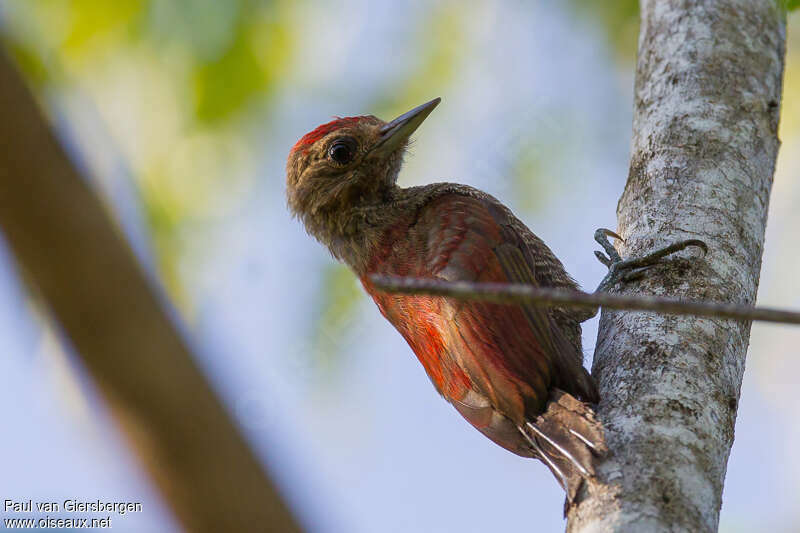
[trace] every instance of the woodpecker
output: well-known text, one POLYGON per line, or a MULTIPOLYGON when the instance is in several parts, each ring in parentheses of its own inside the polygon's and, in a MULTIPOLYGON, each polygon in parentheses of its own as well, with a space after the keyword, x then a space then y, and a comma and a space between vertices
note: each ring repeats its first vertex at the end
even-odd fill
MULTIPOLYGON (((372 115, 340 118, 322 125, 300 138, 290 151, 287 163, 287 197, 290 210, 304 225, 308 232, 351 268, 386 319, 400 332, 416 355, 438 392, 472 425, 497 444, 518 455, 542 460, 565 491, 567 507, 572 504, 584 480, 594 477, 596 460, 607 452, 602 429, 591 407, 599 398, 595 384, 583 364, 580 323, 596 313, 592 311, 458 300, 442 296, 389 294, 376 288, 369 277, 375 274, 457 281, 522 283, 540 287, 579 288, 552 251, 506 207, 491 195, 466 185, 439 183, 402 189, 396 183, 410 136, 441 101, 437 98, 386 123, 372 115)), ((603 286, 619 281, 624 263, 605 237, 614 233, 599 229, 596 237, 610 257, 598 256, 611 270, 603 286)))

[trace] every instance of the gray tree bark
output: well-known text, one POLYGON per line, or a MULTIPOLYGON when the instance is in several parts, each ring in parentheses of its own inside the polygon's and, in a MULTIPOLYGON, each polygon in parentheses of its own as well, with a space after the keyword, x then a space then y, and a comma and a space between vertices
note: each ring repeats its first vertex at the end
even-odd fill
MULTIPOLYGON (((619 233, 626 239, 619 249, 624 259, 685 238, 702 238, 711 249, 706 258, 690 260, 691 252, 652 270, 646 280, 624 287, 628 292, 754 304, 757 290, 769 196, 779 141, 777 136, 785 44, 785 14, 777 0, 642 0, 630 177, 618 206, 619 233)), ((716 531, 727 462, 732 441, 750 328, 750 322, 623 311, 603 311, 593 367, 602 398, 599 410, 612 454, 599 468, 599 482, 588 487, 582 502, 570 511, 568 532, 623 531, 716 531)))

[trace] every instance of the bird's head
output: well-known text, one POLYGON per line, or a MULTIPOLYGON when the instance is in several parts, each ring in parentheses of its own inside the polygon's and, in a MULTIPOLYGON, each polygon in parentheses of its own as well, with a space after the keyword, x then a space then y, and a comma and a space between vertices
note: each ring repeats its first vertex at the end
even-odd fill
POLYGON ((287 194, 289 207, 313 233, 322 228, 330 227, 340 217, 356 208, 378 205, 386 201, 394 187, 409 137, 440 102, 439 97, 410 111, 387 123, 373 116, 364 116, 340 118, 319 126, 299 139, 290 152, 287 163, 287 194))

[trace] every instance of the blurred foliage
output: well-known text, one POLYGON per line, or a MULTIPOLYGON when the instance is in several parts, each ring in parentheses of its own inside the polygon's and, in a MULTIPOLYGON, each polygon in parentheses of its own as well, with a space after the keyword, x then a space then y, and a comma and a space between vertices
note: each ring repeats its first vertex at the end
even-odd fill
POLYGON ((570 4, 575 8, 578 14, 598 24, 605 32, 609 41, 622 59, 628 61, 635 58, 637 48, 639 16, 638 0, 612 0, 604 2, 599 2, 591 0, 570 0, 570 4))
POLYGON ((328 371, 336 368, 338 359, 341 355, 341 348, 344 343, 343 339, 347 333, 351 334, 356 330, 355 323, 358 306, 362 299, 362 292, 354 276, 347 267, 337 263, 324 266, 322 281, 323 290, 319 307, 319 313, 313 325, 313 332, 311 336, 313 340, 311 352, 315 360, 315 368, 328 371))
POLYGON ((174 298, 182 295, 177 267, 188 240, 187 226, 216 215, 235 202, 224 197, 244 189, 239 182, 247 169, 246 143, 255 141, 243 138, 242 125, 250 110, 267 102, 293 56, 291 7, 297 2, 249 0, 8 0, 5 6, 4 38, 27 76, 35 85, 57 91, 74 88, 94 100, 113 138, 127 159, 155 244, 160 272, 174 298))
POLYGON ((779 128, 779 137, 783 139, 787 137, 794 137, 800 130, 800 100, 791 96, 800 94, 800 55, 793 53, 800 45, 800 34, 791 30, 800 29, 800 15, 795 13, 789 16, 787 27, 787 51, 784 74, 784 97, 781 103, 781 114, 779 128))
MULTIPOLYGON (((109 140, 125 158, 152 238, 160 275, 170 292, 186 310, 189 305, 181 283, 180 265, 190 253, 194 232, 231 213, 251 186, 261 143, 251 126, 264 118, 280 89, 292 88, 292 73, 304 67, 296 64, 307 28, 303 21, 305 2, 284 0, 4 0, 4 35, 30 80, 48 91, 83 93, 93 102, 109 133, 109 140)), ((444 94, 476 51, 469 29, 481 5, 473 13, 456 0, 428 3, 420 11, 404 54, 411 62, 379 83, 369 110, 378 116, 392 117, 437 94, 444 94)), ((353 322, 361 294, 352 275, 339 265, 326 268, 310 356, 325 364, 331 363, 353 322)), ((537 209, 552 189, 541 177, 553 173, 547 168, 559 162, 566 147, 521 133, 522 142, 513 150, 511 165, 512 186, 524 209, 537 209)), ((570 0, 577 12, 600 25, 624 57, 634 57, 637 22, 637 1, 623 0, 604 3, 570 0)))
MULTIPOLYGON (((269 106, 284 80, 291 79, 292 63, 305 32, 301 15, 304 2, 276 0, 8 0, 4 33, 26 75, 39 86, 57 92, 74 90, 89 97, 108 126, 110 140, 125 158, 150 232, 161 279, 185 311, 190 303, 182 287, 180 266, 192 247, 193 229, 203 228, 236 206, 251 184, 259 141, 248 128, 269 106)), ((476 44, 470 41, 471 12, 456 0, 427 4, 413 29, 406 53, 411 60, 405 70, 391 73, 375 96, 370 112, 383 117, 392 117, 441 92, 458 77, 476 44)), ((361 294, 352 275, 340 266, 326 267, 309 356, 319 363, 330 367, 353 323, 361 294)), ((512 165, 513 187, 528 209, 539 207, 549 188, 537 177, 547 175, 556 146, 539 147, 539 140, 529 140, 514 150, 512 165)), ((635 12, 635 3, 623 2, 609 10, 583 0, 572 0, 591 17, 602 17, 613 36, 635 12)))
POLYGON ((100 46, 113 46, 141 37, 141 32, 138 26, 149 2, 141 0, 116 0, 112 2, 101 0, 74 0, 66 2, 55 0, 35 0, 40 9, 53 12, 53 16, 66 16, 63 40, 61 46, 63 53, 74 57, 89 56, 97 52, 100 46))
POLYGON ((567 152, 569 144, 561 141, 559 137, 547 137, 543 135, 535 135, 524 140, 516 146, 516 152, 512 160, 511 174, 513 178, 511 182, 514 200, 517 207, 528 212, 540 212, 547 208, 548 202, 553 186, 553 176, 558 174, 550 167, 562 158, 568 156, 567 152))
POLYGON ((445 87, 453 80, 459 63, 465 56, 465 32, 466 16, 462 5, 452 1, 438 3, 416 31, 415 41, 418 45, 418 53, 419 61, 413 70, 398 87, 394 87, 374 103, 375 116, 394 117, 430 99, 437 90, 445 87))
POLYGON ((19 67, 25 74, 27 82, 34 86, 39 87, 45 84, 50 77, 50 73, 41 57, 32 50, 16 41, 9 41, 6 45, 10 52, 14 57, 19 67))
POLYGON ((198 119, 211 122, 227 118, 256 98, 267 98, 276 81, 283 73, 290 55, 291 43, 288 30, 275 13, 254 18, 240 9, 237 24, 231 28, 230 40, 219 55, 198 63, 193 76, 196 106, 195 111, 198 119))

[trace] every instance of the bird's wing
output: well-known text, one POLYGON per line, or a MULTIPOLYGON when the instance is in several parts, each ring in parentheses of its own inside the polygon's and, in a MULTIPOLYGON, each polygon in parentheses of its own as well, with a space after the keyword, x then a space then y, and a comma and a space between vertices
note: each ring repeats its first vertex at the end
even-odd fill
MULTIPOLYGON (((510 305, 427 296, 395 296, 378 303, 384 313, 407 339, 441 392, 452 401, 463 384, 489 399, 493 408, 518 423, 542 412, 553 385, 590 401, 596 401, 596 390, 582 363, 582 356, 573 344, 567 341, 545 308, 528 305, 510 305), (441 374, 439 384, 430 367, 441 374)), ((419 211, 416 221, 402 240, 395 241, 391 257, 387 257, 388 273, 441 279, 480 282, 510 282, 537 285, 537 251, 530 246, 517 227, 522 224, 505 208, 492 198, 452 193, 438 196, 419 211)))

